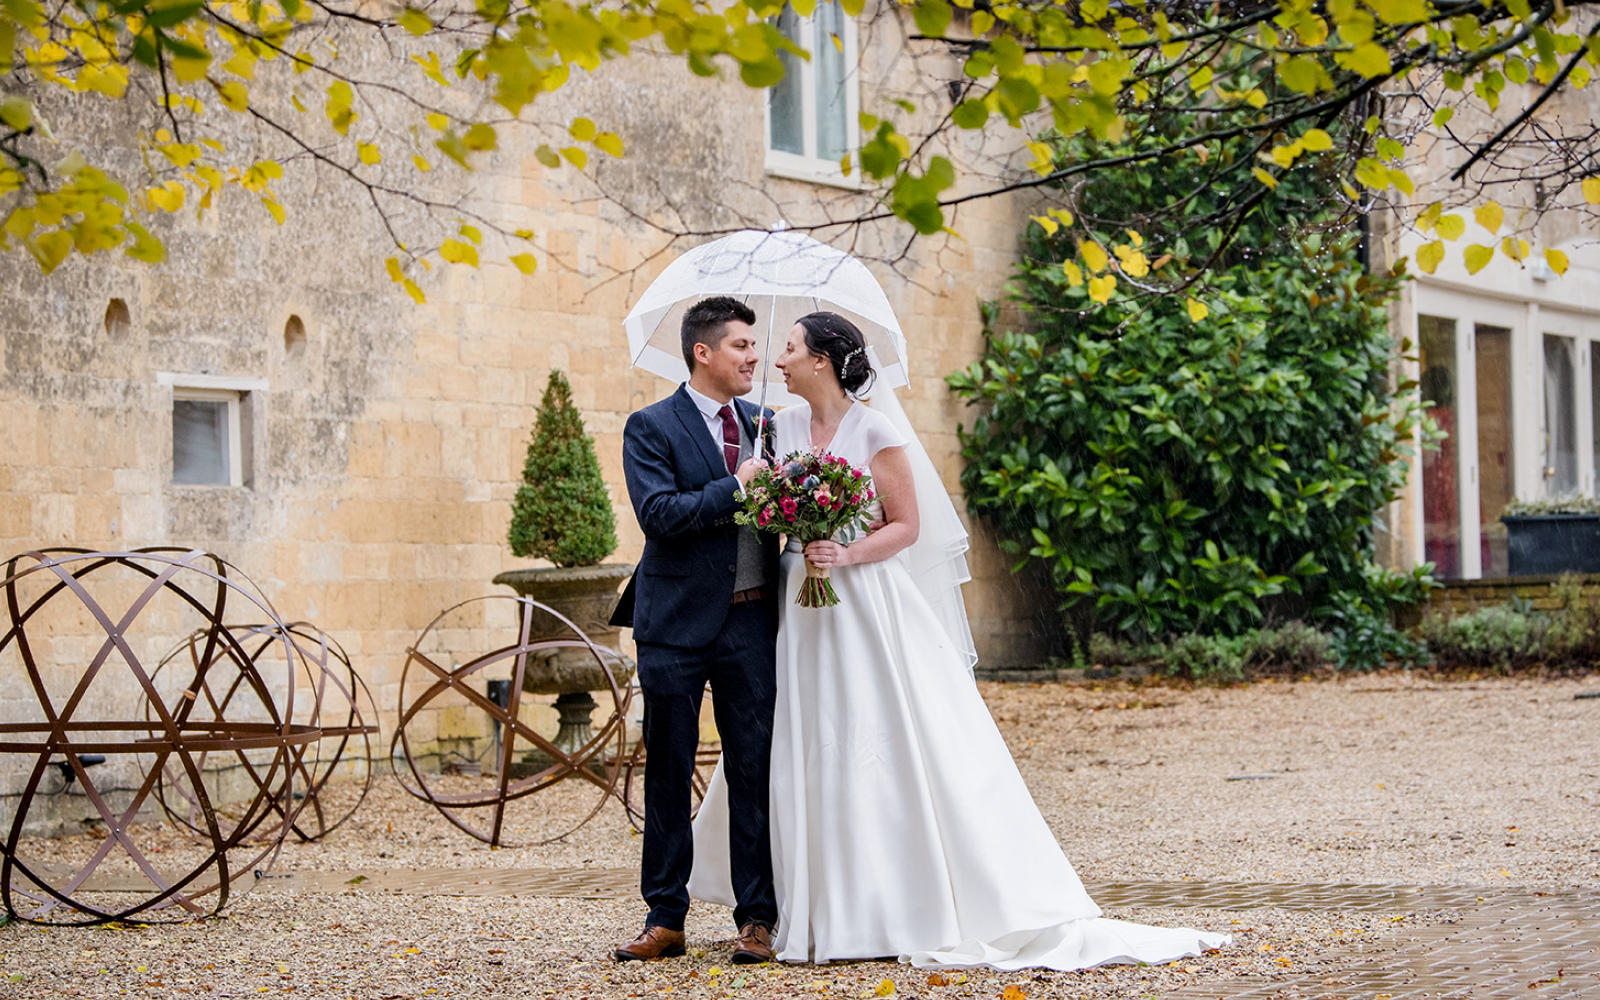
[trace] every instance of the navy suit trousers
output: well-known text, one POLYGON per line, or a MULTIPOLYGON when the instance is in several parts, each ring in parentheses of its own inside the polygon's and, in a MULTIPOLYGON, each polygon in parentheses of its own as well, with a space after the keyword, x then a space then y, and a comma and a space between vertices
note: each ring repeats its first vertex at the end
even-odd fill
POLYGON ((736 904, 733 917, 739 927, 752 920, 774 926, 777 920, 769 825, 769 771, 775 699, 775 645, 772 638, 770 597, 765 601, 733 605, 721 632, 707 646, 688 648, 642 642, 637 644, 639 679, 644 700, 645 774, 645 824, 640 888, 650 909, 647 923, 681 931, 690 903, 687 885, 692 867, 691 788, 703 695, 708 681, 712 690, 714 715, 721 739, 730 810, 730 865, 736 904))

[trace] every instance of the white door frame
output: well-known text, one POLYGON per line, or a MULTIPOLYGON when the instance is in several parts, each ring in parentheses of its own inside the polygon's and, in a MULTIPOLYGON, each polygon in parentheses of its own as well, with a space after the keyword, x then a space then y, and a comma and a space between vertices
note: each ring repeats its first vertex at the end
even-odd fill
MULTIPOLYGON (((1412 341, 1420 347, 1419 315, 1453 320, 1456 375, 1455 398, 1456 477, 1460 571, 1462 578, 1474 579, 1482 576, 1478 439, 1478 405, 1476 375, 1476 326, 1487 325, 1511 329, 1512 371, 1510 399, 1515 493, 1523 497, 1527 472, 1539 475, 1542 449, 1535 449, 1541 417, 1530 428, 1528 402, 1535 399, 1542 408, 1542 340, 1529 332, 1536 327, 1536 316, 1530 317, 1529 310, 1495 297, 1479 296, 1449 288, 1419 283, 1411 300, 1410 328, 1412 341), (1538 365, 1527 364, 1527 358, 1538 358, 1538 365), (1532 467, 1525 470, 1531 455, 1532 467)), ((1419 487, 1413 513, 1413 557, 1418 564, 1425 560, 1424 500, 1419 487)), ((1418 435, 1417 483, 1421 484, 1420 429, 1418 435)))

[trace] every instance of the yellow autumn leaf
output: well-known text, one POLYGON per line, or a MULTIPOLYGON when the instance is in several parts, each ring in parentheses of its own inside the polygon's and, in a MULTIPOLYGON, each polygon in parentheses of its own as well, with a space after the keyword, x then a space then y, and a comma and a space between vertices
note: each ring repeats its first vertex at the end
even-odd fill
POLYGON ((183 205, 186 193, 184 187, 176 181, 169 181, 160 187, 149 188, 146 193, 148 201, 154 208, 170 213, 178 211, 183 205))
POLYGON ((1479 244, 1470 244, 1463 252, 1463 259, 1469 273, 1475 274, 1486 266, 1493 257, 1493 248, 1479 244))
POLYGON ((1446 254, 1443 241, 1435 240, 1420 247, 1417 252, 1417 262, 1422 271, 1428 274, 1433 274, 1446 254))
POLYGON ((1552 249, 1545 249, 1544 254, 1547 263, 1556 274, 1561 275, 1565 273, 1570 265, 1567 255, 1563 251, 1552 249))
POLYGON ((1084 280, 1082 271, 1077 264, 1069 260, 1063 262, 1062 267, 1063 272, 1072 287, 1077 287, 1082 285, 1084 280))
POLYGON ((1197 323, 1203 321, 1209 314, 1209 308, 1203 303, 1192 297, 1186 299, 1186 310, 1189 317, 1192 321, 1197 323))
POLYGON ((1263 169, 1258 167, 1252 169, 1252 175, 1259 181, 1265 185, 1270 189, 1275 189, 1278 185, 1277 179, 1263 169))
POLYGON ((1526 258, 1531 249, 1529 243, 1525 240, 1507 236, 1502 240, 1501 249, 1504 254, 1514 260, 1520 261, 1526 258))
MULTIPOLYGON (((594 146, 612 157, 621 158, 624 154, 624 145, 622 140, 616 133, 602 132, 597 135, 593 142, 594 146)), ((843 171, 847 176, 850 172, 847 162, 843 171)), ((848 162, 849 153, 844 154, 848 162)))
POLYGON ((1591 204, 1600 204, 1600 176, 1584 178, 1581 184, 1581 191, 1586 201, 1591 204))
POLYGON ((1031 216, 1030 219, 1041 227, 1044 231, 1047 237, 1054 236, 1059 229, 1059 224, 1053 219, 1046 216, 1031 216))
POLYGON ((1129 277, 1137 278, 1146 276, 1150 270, 1149 261, 1143 252, 1125 244, 1118 244, 1115 249, 1121 268, 1129 277))
POLYGON ((474 267, 478 266, 479 262, 477 250, 472 245, 453 239, 445 239, 441 245, 440 250, 440 256, 449 263, 464 263, 474 267))
POLYGON ((1054 156, 1050 146, 1042 142, 1031 141, 1026 144, 1029 151, 1033 154, 1034 158, 1030 165, 1030 169, 1042 176, 1050 174, 1054 169, 1054 156))
POLYGON ((524 274, 532 274, 536 270, 537 262, 532 254, 525 253, 511 256, 508 260, 524 274))
POLYGON ((1453 213, 1439 217, 1435 227, 1437 234, 1445 240, 1453 241, 1463 235, 1465 228, 1465 220, 1460 216, 1453 213))
POLYGON ((1332 148, 1333 141, 1329 133, 1319 128, 1311 128, 1303 135, 1300 140, 1305 150, 1313 152, 1322 151, 1332 148))
POLYGON ((1026 1000, 1027 994, 1025 988, 1019 985, 1014 984, 1006 986, 1000 995, 1002 1000, 1026 1000))
POLYGON ((413 162, 416 169, 420 172, 427 172, 432 169, 431 164, 426 159, 419 155, 413 153, 413 162))
POLYGON ((1117 282, 1115 276, 1110 273, 1096 278, 1091 278, 1088 282, 1088 294, 1091 300, 1100 303, 1107 303, 1115 291, 1117 282))
POLYGON ((363 164, 372 165, 379 163, 381 160, 381 154, 378 147, 375 144, 363 142, 358 142, 357 146, 359 159, 363 164))
POLYGON ((598 133, 594 122, 587 118, 579 117, 574 119, 569 127, 569 133, 574 140, 581 142, 592 142, 598 133))
POLYGON ((212 82, 224 106, 235 112, 242 112, 248 109, 248 94, 244 84, 238 80, 229 80, 221 83, 212 82))
POLYGON ((1474 212, 1474 217, 1478 224, 1492 233, 1498 232, 1503 220, 1503 209, 1493 200, 1478 207, 1474 212))
POLYGON ((885 978, 877 986, 874 991, 874 995, 878 997, 886 997, 896 994, 896 988, 894 983, 891 979, 885 978))
POLYGON ((1109 257, 1105 250, 1096 243, 1091 241, 1084 241, 1078 244, 1079 253, 1090 270, 1096 273, 1104 270, 1109 261, 1109 257))

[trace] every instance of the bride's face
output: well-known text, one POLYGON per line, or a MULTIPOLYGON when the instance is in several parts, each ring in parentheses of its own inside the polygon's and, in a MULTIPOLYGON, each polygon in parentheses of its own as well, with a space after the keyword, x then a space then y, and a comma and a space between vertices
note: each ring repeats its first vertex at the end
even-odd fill
POLYGON ((806 346, 804 327, 797 323, 790 331, 784 349, 774 365, 783 373, 786 386, 797 395, 806 396, 810 390, 824 386, 833 375, 827 358, 812 353, 806 346))

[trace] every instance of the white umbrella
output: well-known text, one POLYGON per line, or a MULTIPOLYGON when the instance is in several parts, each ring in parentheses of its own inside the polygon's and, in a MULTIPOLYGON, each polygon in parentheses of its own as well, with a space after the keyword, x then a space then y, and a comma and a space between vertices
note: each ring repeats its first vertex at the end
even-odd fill
POLYGON ((785 388, 781 373, 775 367, 774 340, 780 345, 800 316, 819 310, 833 311, 853 321, 866 337, 869 358, 878 374, 879 384, 891 388, 907 385, 905 339, 882 288, 861 261, 801 233, 746 230, 691 249, 668 266, 647 288, 625 320, 632 364, 673 381, 685 381, 689 374, 681 352, 681 319, 688 307, 708 296, 727 295, 745 302, 757 313, 756 333, 765 343, 754 386, 746 398, 778 406, 799 402, 785 388))

